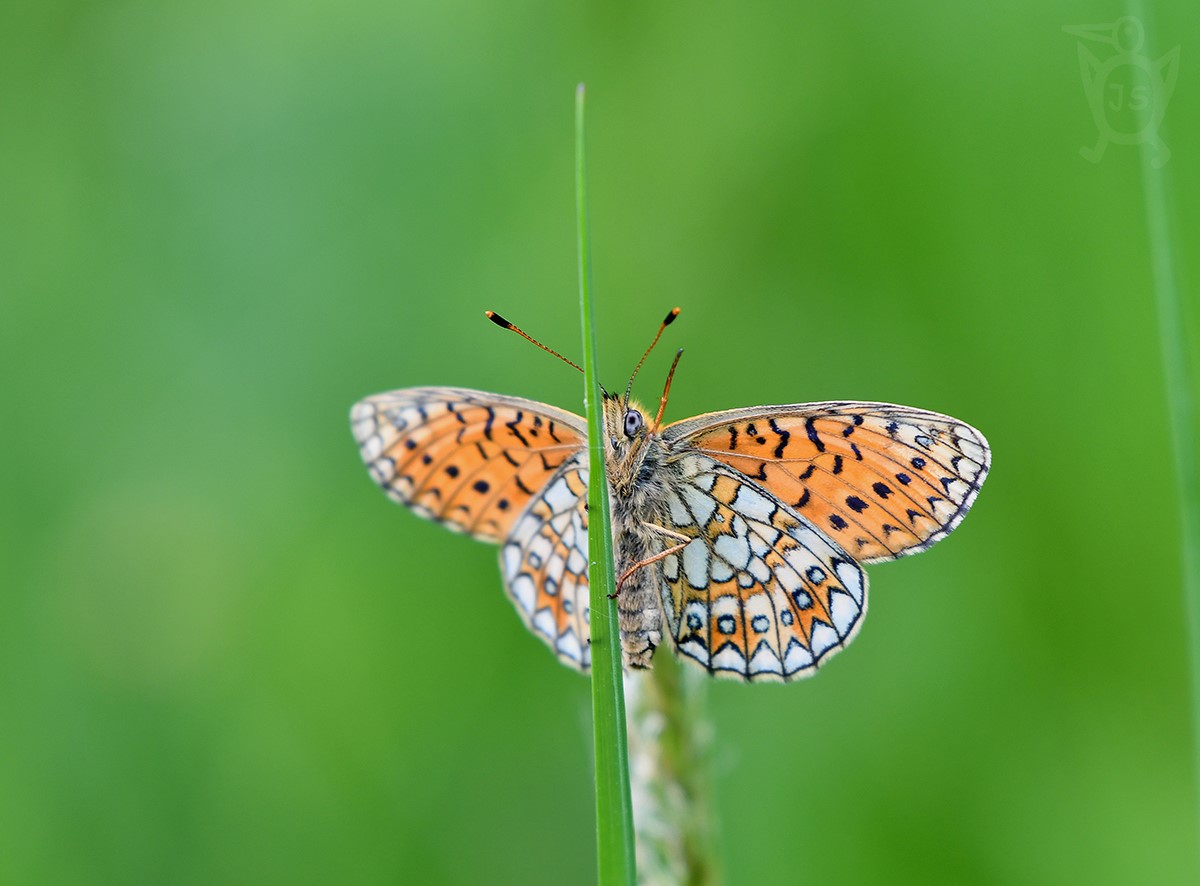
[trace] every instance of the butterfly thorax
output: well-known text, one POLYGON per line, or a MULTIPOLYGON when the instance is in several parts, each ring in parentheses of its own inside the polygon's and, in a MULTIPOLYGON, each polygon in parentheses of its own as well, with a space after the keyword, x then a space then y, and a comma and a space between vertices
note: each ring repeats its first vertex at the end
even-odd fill
MULTIPOLYGON (((666 547, 667 538, 658 530, 670 480, 669 451, 661 437, 649 433, 643 408, 636 402, 625 403, 621 397, 609 397, 604 403, 605 448, 615 549, 615 566, 618 577, 653 557, 666 547)), ((624 580, 618 598, 618 618, 626 665, 635 668, 648 668, 655 649, 662 640, 663 614, 660 570, 654 564, 636 570, 624 580)))

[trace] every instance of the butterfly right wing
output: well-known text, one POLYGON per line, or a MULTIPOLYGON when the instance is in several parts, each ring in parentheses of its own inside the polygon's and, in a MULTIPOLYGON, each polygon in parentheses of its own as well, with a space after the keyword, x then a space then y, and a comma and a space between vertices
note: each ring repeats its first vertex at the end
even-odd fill
POLYGON ((702 415, 672 424, 663 430, 663 438, 678 448, 693 448, 745 474, 819 528, 862 563, 883 561, 924 551, 954 530, 968 513, 988 473, 992 458, 987 440, 978 430, 958 419, 930 411, 888 403, 836 401, 788 405, 752 407, 702 415))
POLYGON ((522 511, 586 442, 586 426, 582 418, 549 405, 524 399, 464 389, 435 387, 397 390, 368 397, 355 404, 351 411, 352 430, 371 476, 391 498, 425 517, 484 541, 499 542, 506 538, 522 511))
POLYGON ((665 558, 662 565, 664 614, 678 653, 705 668, 712 675, 752 681, 788 681, 812 675, 823 661, 849 643, 860 628, 867 606, 867 575, 847 552, 783 502, 739 472, 705 455, 693 453, 680 460, 677 481, 667 489, 664 519, 670 529, 693 539, 678 553, 665 558))

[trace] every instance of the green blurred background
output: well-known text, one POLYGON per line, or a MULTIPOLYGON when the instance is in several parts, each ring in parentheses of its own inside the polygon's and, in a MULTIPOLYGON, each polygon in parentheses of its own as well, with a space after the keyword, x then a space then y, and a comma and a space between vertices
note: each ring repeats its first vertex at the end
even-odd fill
MULTIPOLYGON (((872 611, 858 642, 814 680, 784 687, 712 686, 715 797, 728 882, 1186 883, 1199 877, 1175 487, 1136 148, 1113 145, 1098 165, 1078 154, 1097 139, 1068 25, 1114 21, 1122 7, 1098 3, 759 5, 345 2, 7 3, 0 14, 0 366, 4 408, 0 624, 0 880, 17 883, 586 883, 595 875, 588 686, 524 630, 501 590, 494 552, 392 506, 367 478, 348 432, 347 409, 361 395, 414 384, 474 386, 580 409, 581 378, 483 320, 493 307, 572 357, 579 353, 573 205, 572 106, 575 82, 588 82, 593 241, 602 378, 620 386, 667 307, 685 308, 639 386, 654 398, 673 349, 686 344, 668 418, 735 406, 833 398, 885 399, 952 413, 982 428, 995 448, 994 472, 965 526, 930 554, 872 569, 872 611)), ((1180 76, 1163 124, 1184 259, 1200 240, 1200 21, 1185 1, 1158 4, 1152 58, 1181 45, 1180 76)))

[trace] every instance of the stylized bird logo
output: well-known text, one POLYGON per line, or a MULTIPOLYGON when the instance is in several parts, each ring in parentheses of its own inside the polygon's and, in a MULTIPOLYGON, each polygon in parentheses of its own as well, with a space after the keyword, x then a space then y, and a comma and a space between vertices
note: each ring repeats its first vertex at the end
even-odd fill
POLYGON ((1087 160, 1098 164, 1110 142, 1128 145, 1150 142, 1158 152, 1152 163, 1158 169, 1170 159, 1170 150, 1157 133, 1175 85, 1178 73, 1179 47, 1175 47, 1155 62, 1139 52, 1145 39, 1145 29, 1137 18, 1126 16, 1108 24, 1063 27, 1064 32, 1089 40, 1111 45, 1118 51, 1102 61, 1081 42, 1077 45, 1081 76, 1099 133, 1095 147, 1082 146, 1080 153, 1087 160))

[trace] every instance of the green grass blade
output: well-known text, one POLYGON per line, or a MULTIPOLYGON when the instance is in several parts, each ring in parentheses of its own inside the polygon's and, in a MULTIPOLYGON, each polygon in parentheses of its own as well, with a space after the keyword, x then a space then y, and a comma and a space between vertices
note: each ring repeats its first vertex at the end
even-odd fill
POLYGON ((598 878, 599 886, 634 886, 636 872, 621 658, 615 601, 608 597, 615 589, 611 524, 603 444, 602 403, 597 366, 587 229, 586 170, 584 143, 584 89, 581 83, 576 93, 576 182, 579 252, 579 268, 589 459, 589 548, 590 620, 597 822, 598 878))
MULTIPOLYGON (((1198 400, 1193 369, 1189 366, 1186 321, 1180 289, 1175 246, 1176 238, 1170 202, 1171 191, 1166 163, 1156 143, 1145 138, 1139 145, 1148 240, 1161 346, 1169 419, 1179 498, 1184 599, 1191 675, 1194 769, 1197 800, 1200 804, 1200 467, 1197 463, 1196 433, 1198 400)), ((1147 45, 1154 50, 1155 36, 1151 13, 1142 2, 1129 2, 1129 13, 1144 22, 1147 45)), ((1158 135, 1150 120, 1152 104, 1142 109, 1142 126, 1158 135)))

